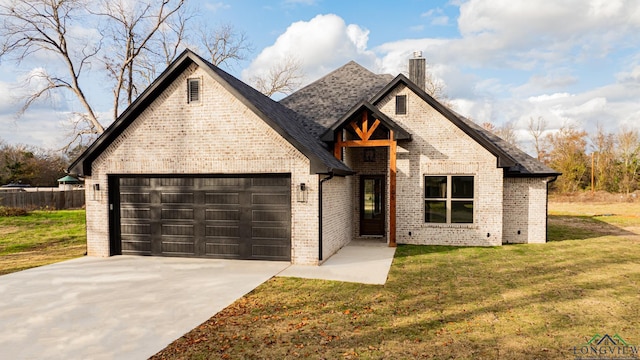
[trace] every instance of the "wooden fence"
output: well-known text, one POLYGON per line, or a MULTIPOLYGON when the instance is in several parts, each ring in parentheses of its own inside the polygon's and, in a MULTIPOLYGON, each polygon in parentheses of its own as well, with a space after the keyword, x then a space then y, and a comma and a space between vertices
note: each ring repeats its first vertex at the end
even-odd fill
POLYGON ((58 190, 46 191, 24 192, 0 192, 0 206, 9 207, 21 208, 30 210, 35 209, 73 209, 82 208, 85 204, 85 193, 84 189, 62 191, 58 190))

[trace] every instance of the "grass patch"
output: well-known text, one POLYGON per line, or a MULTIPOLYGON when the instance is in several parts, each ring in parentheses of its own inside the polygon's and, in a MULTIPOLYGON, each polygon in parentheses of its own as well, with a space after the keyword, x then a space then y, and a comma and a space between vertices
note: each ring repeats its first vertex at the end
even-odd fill
POLYGON ((86 252, 85 210, 62 210, 60 211, 34 211, 24 216, 18 216, 0 217, 0 275, 56 262, 81 256, 86 252))
MULTIPOLYGON (((572 347, 584 344, 595 334, 619 334, 630 344, 640 344, 640 242, 636 234, 607 221, 609 217, 554 215, 551 219, 550 242, 543 245, 513 245, 489 248, 434 246, 399 246, 386 284, 381 286, 314 280, 274 278, 219 313, 157 354, 154 359, 216 359, 220 358, 277 359, 317 358, 336 359, 360 358, 365 359, 451 358, 468 359, 557 359, 576 358, 572 347)), ((630 227, 640 226, 639 220, 625 224, 630 227)), ((637 207, 629 211, 640 213, 637 207)))

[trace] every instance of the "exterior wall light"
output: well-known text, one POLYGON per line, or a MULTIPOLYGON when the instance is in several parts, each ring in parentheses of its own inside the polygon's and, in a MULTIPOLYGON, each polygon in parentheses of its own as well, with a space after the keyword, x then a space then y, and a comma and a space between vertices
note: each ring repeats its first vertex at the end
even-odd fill
POLYGON ((300 183, 298 187, 297 186, 296 198, 297 202, 306 203, 308 199, 308 190, 305 183, 300 183))

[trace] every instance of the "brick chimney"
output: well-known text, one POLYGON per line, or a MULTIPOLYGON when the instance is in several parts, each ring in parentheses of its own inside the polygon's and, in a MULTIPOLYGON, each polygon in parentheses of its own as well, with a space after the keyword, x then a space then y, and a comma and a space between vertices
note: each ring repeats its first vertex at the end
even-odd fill
POLYGON ((424 90, 425 89, 426 75, 426 59, 422 57, 422 51, 414 51, 413 58, 409 59, 409 79, 413 82, 419 87, 424 90))

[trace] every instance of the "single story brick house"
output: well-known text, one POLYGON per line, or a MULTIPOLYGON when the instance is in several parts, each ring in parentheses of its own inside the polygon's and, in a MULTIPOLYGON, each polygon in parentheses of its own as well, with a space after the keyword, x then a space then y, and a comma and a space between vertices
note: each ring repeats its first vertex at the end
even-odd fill
POLYGON ((399 244, 427 244, 493 246, 509 243, 542 243, 546 241, 548 184, 560 174, 438 102, 424 91, 425 61, 421 56, 410 60, 410 77, 375 74, 352 61, 278 102, 272 100, 187 49, 177 58, 69 168, 69 173, 85 178, 88 255, 101 256, 124 254, 275 260, 314 265, 321 263, 353 239, 387 242, 391 247, 399 244))

